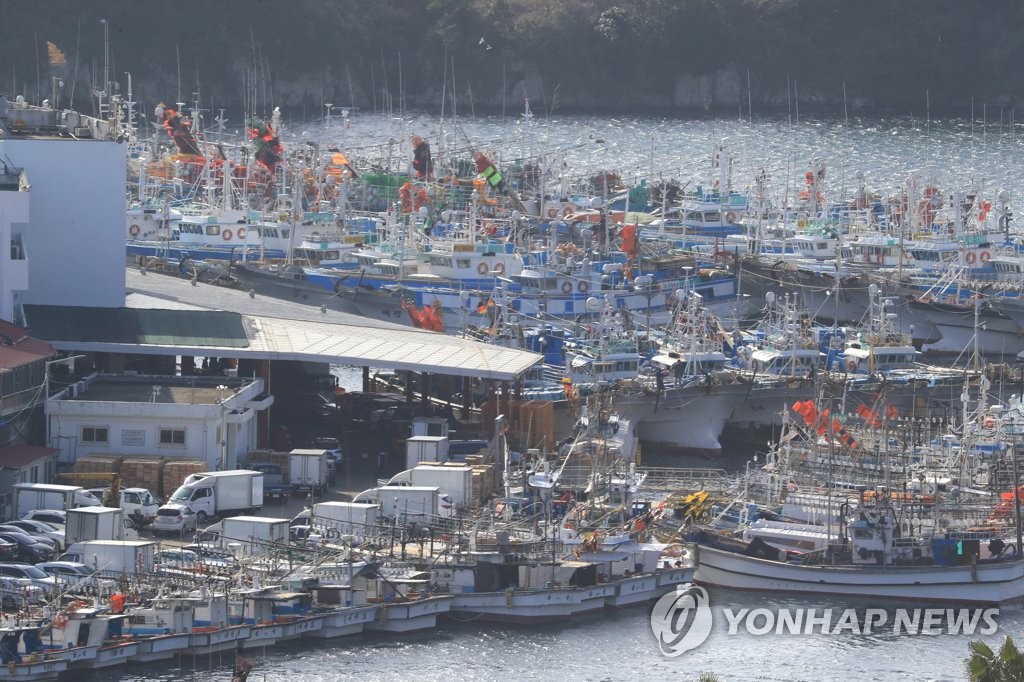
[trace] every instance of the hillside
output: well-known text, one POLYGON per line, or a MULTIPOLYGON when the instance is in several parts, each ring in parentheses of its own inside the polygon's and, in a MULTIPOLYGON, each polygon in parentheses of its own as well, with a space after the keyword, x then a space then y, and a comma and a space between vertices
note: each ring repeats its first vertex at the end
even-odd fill
POLYGON ((737 0, 349 0, 238 0, 155 3, 120 0, 54 0, 46 3, 4 3, 0 39, 0 92, 38 102, 53 95, 52 75, 60 78, 59 101, 90 112, 94 105, 88 93, 102 85, 106 31, 110 78, 126 89, 129 72, 135 97, 147 111, 159 101, 193 101, 198 92, 203 108, 268 113, 275 105, 294 117, 319 117, 325 101, 373 110, 457 110, 462 115, 519 111, 527 95, 536 113, 651 113, 671 115, 784 114, 798 99, 801 112, 843 113, 844 97, 851 112, 923 115, 928 101, 932 115, 968 113, 973 102, 979 117, 983 105, 1009 112, 1024 96, 1024 73, 1016 67, 1024 57, 1024 3, 1014 0, 737 0), (47 40, 60 50, 47 53, 47 40))

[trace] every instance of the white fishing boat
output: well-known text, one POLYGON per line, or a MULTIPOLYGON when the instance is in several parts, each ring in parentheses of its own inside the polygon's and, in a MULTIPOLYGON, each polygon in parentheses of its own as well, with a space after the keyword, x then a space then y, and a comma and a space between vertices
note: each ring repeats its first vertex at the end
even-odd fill
MULTIPOLYGON (((811 552, 780 550, 757 538, 750 543, 705 535, 695 546, 695 582, 734 589, 971 604, 999 604, 1024 597, 1024 560, 1012 545, 991 532, 959 534, 944 530, 933 514, 930 532, 905 535, 884 489, 867 498, 863 485, 857 509, 837 529, 838 540, 825 550, 811 552)), ((830 538, 807 538, 808 541, 825 542, 830 538)))

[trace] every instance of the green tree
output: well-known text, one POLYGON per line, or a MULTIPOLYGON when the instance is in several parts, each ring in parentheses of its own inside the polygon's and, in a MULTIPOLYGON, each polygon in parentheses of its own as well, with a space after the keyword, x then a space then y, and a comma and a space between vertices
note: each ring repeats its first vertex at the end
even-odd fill
POLYGON ((970 655, 965 662, 965 668, 969 679, 973 682, 1024 682, 1024 656, 1020 653, 1011 637, 1007 635, 997 655, 987 644, 981 641, 972 641, 969 645, 970 655))

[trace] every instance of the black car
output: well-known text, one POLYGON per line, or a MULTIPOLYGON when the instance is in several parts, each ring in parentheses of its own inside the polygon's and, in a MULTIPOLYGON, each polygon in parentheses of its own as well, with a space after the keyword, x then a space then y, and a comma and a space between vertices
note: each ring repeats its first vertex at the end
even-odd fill
POLYGON ((0 539, 0 561, 8 562, 17 560, 19 553, 19 546, 16 542, 0 539))
POLYGON ((0 532, 0 539, 17 544, 18 548, 16 560, 31 563, 36 563, 53 560, 54 556, 54 551, 47 545, 37 541, 27 535, 14 533, 0 532))

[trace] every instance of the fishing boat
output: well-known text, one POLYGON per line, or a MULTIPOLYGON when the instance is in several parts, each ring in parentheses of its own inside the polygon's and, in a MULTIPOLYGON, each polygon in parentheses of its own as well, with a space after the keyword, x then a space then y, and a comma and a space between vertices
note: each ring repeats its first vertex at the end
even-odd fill
POLYGON ((996 533, 986 532, 963 536, 942 534, 936 523, 932 535, 900 536, 896 511, 883 490, 871 499, 862 497, 854 513, 844 518, 838 530, 839 541, 820 551, 803 553, 776 549, 764 543, 742 542, 736 545, 698 541, 694 548, 696 567, 694 581, 701 584, 737 589, 853 597, 866 597, 962 604, 1000 604, 1024 597, 1024 560, 1017 551, 1005 551, 1006 544, 996 533))
POLYGON ((71 658, 63 651, 55 651, 45 647, 39 637, 41 625, 29 625, 5 624, 0 629, 0 662, 6 678, 15 680, 38 681, 57 680, 61 674, 68 670, 71 658))

